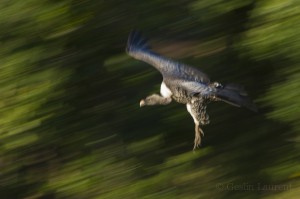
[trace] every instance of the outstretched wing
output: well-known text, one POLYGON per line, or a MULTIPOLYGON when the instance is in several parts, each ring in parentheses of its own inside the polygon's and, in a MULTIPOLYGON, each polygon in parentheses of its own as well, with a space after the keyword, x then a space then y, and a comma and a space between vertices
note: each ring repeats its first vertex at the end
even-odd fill
POLYGON ((192 67, 172 60, 168 58, 162 56, 152 51, 145 38, 137 31, 132 31, 129 36, 126 50, 128 54, 136 59, 143 61, 153 66, 162 74, 164 78, 171 77, 177 79, 181 79, 206 83, 209 83, 210 81, 207 75, 199 70, 192 67))

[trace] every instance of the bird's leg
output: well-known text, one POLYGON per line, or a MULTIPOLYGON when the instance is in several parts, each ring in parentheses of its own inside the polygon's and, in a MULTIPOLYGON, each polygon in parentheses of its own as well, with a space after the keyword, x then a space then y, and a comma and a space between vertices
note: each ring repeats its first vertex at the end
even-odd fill
POLYGON ((204 134, 203 130, 199 127, 199 124, 195 123, 195 135, 194 146, 193 150, 194 150, 201 145, 201 135, 204 136, 204 134))

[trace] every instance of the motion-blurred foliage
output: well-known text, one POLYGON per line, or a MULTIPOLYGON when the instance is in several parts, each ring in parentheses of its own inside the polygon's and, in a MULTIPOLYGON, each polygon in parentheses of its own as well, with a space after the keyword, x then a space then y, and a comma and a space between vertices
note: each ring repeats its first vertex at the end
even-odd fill
POLYGON ((106 1, 90 0, 86 1, 58 0, 2 1, 0 7, 0 161, 0 198, 21 198, 182 198, 297 198, 300 194, 299 137, 300 125, 299 89, 300 85, 299 61, 300 53, 300 2, 275 0, 264 1, 212 0, 140 1, 134 0, 122 1, 118 0, 106 1), (211 76, 212 80, 244 84, 260 109, 258 114, 219 103, 210 104, 209 109, 211 124, 203 129, 206 134, 201 148, 193 154, 193 123, 184 106, 175 103, 165 107, 138 108, 138 101, 152 92, 158 92, 161 79, 159 73, 146 64, 134 60, 124 53, 128 33, 135 28, 142 29, 151 39, 154 48, 165 55, 199 67, 211 76), (271 188, 264 190, 257 185, 282 185, 286 188, 281 190, 271 188), (248 190, 246 185, 253 185, 254 189, 248 190))

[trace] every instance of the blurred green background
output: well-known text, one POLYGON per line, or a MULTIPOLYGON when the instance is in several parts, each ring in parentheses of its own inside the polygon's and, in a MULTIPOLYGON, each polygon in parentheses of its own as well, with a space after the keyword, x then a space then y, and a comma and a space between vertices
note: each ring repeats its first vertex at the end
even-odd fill
POLYGON ((0 7, 0 199, 51 199, 58 198, 141 199, 160 198, 168 199, 225 198, 279 198, 300 198, 300 119, 300 66, 300 0, 264 0, 178 0, 174 1, 160 0, 147 1, 129 0, 125 1, 117 0, 106 1, 102 0, 18 0, 12 1, 2 0, 0 7), (140 29, 149 38, 154 49, 164 55, 197 67, 209 74, 212 81, 233 82, 244 85, 259 108, 259 112, 255 113, 222 103, 211 103, 208 108, 211 124, 203 128, 205 135, 202 146, 193 154, 194 126, 193 121, 183 105, 174 103, 168 106, 139 108, 139 100, 152 93, 160 91, 161 75, 150 66, 126 55, 125 47, 128 34, 133 29, 140 29))

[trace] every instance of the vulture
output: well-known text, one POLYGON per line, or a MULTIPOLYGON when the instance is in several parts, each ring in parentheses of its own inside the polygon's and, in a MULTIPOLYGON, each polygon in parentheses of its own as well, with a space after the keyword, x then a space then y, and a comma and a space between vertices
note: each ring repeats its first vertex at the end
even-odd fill
POLYGON ((168 105, 174 100, 179 103, 185 104, 188 112, 193 118, 195 125, 195 137, 193 150, 200 146, 201 142, 201 136, 204 136, 204 133, 200 126, 206 125, 210 122, 209 117, 206 111, 206 108, 209 102, 216 101, 222 101, 237 107, 244 107, 253 111, 257 111, 256 105, 251 101, 243 87, 237 84, 222 84, 218 82, 211 82, 208 76, 203 72, 197 68, 192 67, 183 63, 178 62, 154 52, 150 47, 146 38, 142 36, 139 31, 132 31, 129 35, 127 43, 126 52, 135 59, 145 62, 151 65, 160 72, 163 78, 160 89, 160 94, 152 94, 148 96, 140 101, 140 107, 156 105, 168 105))

